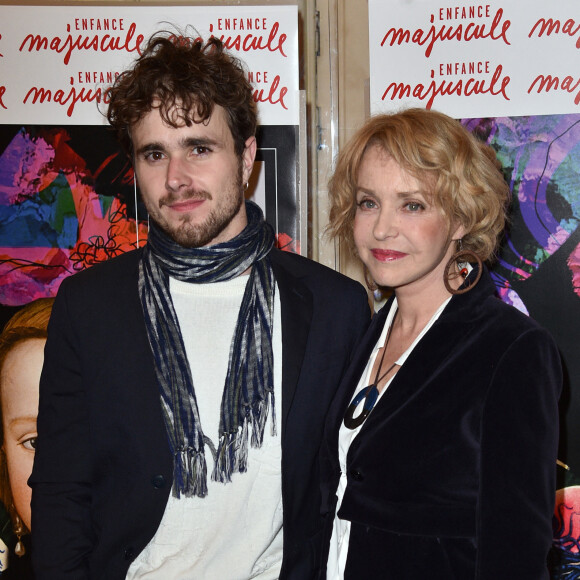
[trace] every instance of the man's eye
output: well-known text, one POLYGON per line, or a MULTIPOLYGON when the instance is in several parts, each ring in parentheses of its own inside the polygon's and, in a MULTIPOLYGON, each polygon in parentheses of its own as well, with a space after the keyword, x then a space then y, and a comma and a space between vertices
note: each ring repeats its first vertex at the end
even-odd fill
POLYGON ((157 151, 148 152, 145 156, 146 159, 150 161, 158 161, 162 159, 163 159, 163 153, 157 151))
POLYGON ((206 146, 196 146, 193 150, 194 155, 203 155, 211 152, 210 148, 206 146))

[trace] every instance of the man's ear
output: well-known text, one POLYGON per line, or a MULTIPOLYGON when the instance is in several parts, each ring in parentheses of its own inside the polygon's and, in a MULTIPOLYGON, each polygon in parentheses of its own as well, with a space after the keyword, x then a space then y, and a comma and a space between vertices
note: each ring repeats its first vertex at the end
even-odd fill
POLYGON ((243 177, 243 183, 247 183, 249 179, 252 172, 256 154, 257 147, 256 138, 253 136, 247 139, 245 143, 245 147, 242 155, 243 177))

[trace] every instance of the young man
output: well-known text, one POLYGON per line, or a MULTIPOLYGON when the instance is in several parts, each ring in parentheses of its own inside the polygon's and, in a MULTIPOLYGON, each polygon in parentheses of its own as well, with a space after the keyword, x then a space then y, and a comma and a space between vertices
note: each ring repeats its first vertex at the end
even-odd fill
POLYGON ((360 285, 310 260, 274 249, 274 235, 256 204, 244 202, 243 190, 252 170, 256 149, 256 114, 251 89, 241 64, 225 52, 219 40, 180 39, 179 43, 156 34, 132 69, 120 76, 110 94, 108 118, 133 159, 137 182, 151 218, 147 246, 69 278, 61 286, 51 318, 41 385, 37 451, 32 477, 33 558, 37 579, 122 578, 204 579, 287 578, 303 580, 316 576, 320 523, 318 453, 326 410, 353 351, 370 318, 366 294, 360 285))

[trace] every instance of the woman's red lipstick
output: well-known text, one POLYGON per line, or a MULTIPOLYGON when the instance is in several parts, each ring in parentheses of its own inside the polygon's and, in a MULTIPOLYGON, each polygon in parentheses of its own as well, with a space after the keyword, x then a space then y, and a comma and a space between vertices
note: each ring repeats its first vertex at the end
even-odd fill
POLYGON ((372 249, 371 252, 375 259, 386 262, 391 261, 397 260, 407 256, 407 254, 393 250, 372 249))

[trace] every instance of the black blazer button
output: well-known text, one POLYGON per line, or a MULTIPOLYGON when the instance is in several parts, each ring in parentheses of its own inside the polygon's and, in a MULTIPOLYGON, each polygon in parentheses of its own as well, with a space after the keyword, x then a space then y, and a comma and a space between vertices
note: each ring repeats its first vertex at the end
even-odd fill
POLYGON ((353 480, 356 481, 361 481, 363 480, 363 476, 360 471, 359 471, 355 469, 351 469, 350 472, 350 474, 353 480))
POLYGON ((134 560, 135 556, 134 550, 133 547, 127 547, 124 552, 124 556, 125 560, 134 560))
POLYGON ((162 489, 165 485, 165 479, 163 475, 155 475, 151 480, 152 485, 157 489, 162 489))

